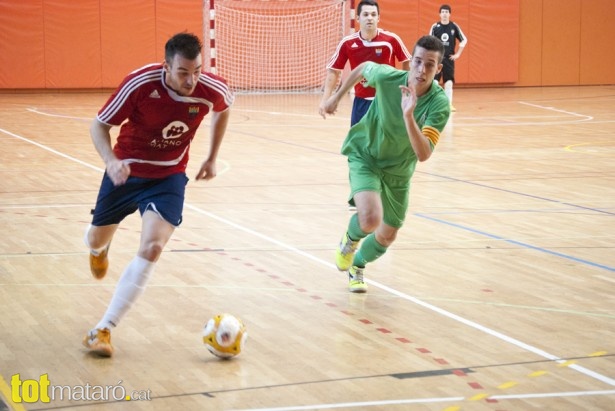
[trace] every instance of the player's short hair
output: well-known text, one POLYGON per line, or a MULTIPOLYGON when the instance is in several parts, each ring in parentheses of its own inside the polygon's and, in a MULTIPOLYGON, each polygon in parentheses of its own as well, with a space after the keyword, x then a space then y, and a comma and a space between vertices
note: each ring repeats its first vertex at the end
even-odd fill
POLYGON ((442 12, 442 10, 446 10, 450 13, 452 12, 451 9, 450 5, 446 4, 444 4, 440 6, 439 12, 442 12))
POLYGON ((440 55, 438 63, 442 63, 445 52, 444 46, 441 40, 434 36, 429 35, 425 35, 419 39, 416 43, 412 54, 414 55, 417 47, 420 47, 426 50, 439 52, 440 55))
POLYGON ((184 32, 173 35, 167 42, 165 46, 165 59, 167 62, 171 62, 175 55, 179 54, 186 59, 193 60, 197 58, 201 52, 203 46, 201 41, 196 35, 185 32, 184 32))
POLYGON ((380 14, 379 6, 376 0, 361 0, 358 5, 357 10, 357 15, 358 17, 361 13, 363 5, 364 6, 375 6, 377 9, 378 14, 380 14))

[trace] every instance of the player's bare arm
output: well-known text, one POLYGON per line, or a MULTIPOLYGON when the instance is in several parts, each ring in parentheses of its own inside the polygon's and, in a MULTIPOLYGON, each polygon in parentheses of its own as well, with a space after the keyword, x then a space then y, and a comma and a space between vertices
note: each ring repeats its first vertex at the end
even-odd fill
POLYGON ((325 106, 326 102, 331 95, 334 91, 338 83, 341 76, 341 71, 333 69, 328 69, 326 79, 325 79, 323 96, 320 103, 319 110, 319 114, 326 120, 326 115, 325 106))
POLYGON ((200 180, 202 179, 209 180, 217 176, 216 161, 220 147, 226 131, 230 115, 230 110, 228 109, 221 112, 214 112, 212 116, 210 147, 209 155, 205 161, 202 164, 198 173, 197 172, 196 180, 200 180))
POLYGON ((454 61, 458 59, 461 55, 463 51, 464 47, 460 46, 458 49, 458 51, 454 54, 450 56, 450 59, 454 61))
POLYGON ((334 115, 337 110, 337 107, 341 98, 349 92, 356 84, 360 82, 363 78, 362 72, 364 67, 367 63, 362 63, 351 71, 348 77, 345 82, 343 82, 339 89, 330 97, 329 97, 325 103, 324 108, 325 113, 330 115, 334 115))
POLYGON ((105 164, 107 174, 113 183, 117 186, 124 184, 130 175, 130 166, 117 158, 114 153, 111 144, 111 139, 110 132, 111 126, 100 122, 98 119, 94 119, 91 125, 90 130, 91 137, 95 148, 104 162, 105 164))

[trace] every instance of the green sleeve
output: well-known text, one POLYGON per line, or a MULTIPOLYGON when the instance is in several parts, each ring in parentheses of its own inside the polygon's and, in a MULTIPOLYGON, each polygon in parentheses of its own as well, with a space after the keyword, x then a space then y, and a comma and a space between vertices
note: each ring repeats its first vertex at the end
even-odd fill
POLYGON ((363 68, 362 74, 365 79, 364 86, 368 86, 372 87, 377 88, 378 83, 389 74, 397 70, 395 68, 385 64, 380 64, 372 62, 367 62, 363 68))
POLYGON ((446 125, 448 121, 450 114, 450 104, 448 99, 445 94, 442 92, 436 95, 432 106, 430 110, 427 118, 422 126, 430 126, 436 129, 440 132, 442 132, 446 125))

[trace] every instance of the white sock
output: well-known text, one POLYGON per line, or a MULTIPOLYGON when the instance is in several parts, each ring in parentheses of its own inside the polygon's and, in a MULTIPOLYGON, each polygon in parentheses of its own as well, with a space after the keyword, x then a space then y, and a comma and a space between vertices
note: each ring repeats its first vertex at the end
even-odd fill
POLYGON ((122 274, 117 284, 114 294, 108 307, 102 319, 96 326, 97 329, 104 328, 111 328, 117 326, 119 322, 128 311, 133 304, 143 292, 146 284, 154 270, 155 264, 147 260, 137 256, 131 261, 122 274))
POLYGON ((444 88, 445 94, 448 98, 451 105, 452 105, 453 99, 453 83, 452 81, 448 81, 444 84, 444 88))
POLYGON ((107 245, 97 249, 93 249, 89 244, 88 235, 90 231, 93 226, 90 223, 86 228, 84 236, 84 241, 85 245, 89 248, 91 253, 95 256, 97 256, 105 249, 107 245))

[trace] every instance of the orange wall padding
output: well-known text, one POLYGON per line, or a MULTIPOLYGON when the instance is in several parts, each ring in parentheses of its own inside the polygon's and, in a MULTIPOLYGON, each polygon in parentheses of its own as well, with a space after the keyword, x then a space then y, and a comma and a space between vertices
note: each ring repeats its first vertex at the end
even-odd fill
POLYGON ((62 0, 44 0, 43 14, 45 73, 45 88, 95 88, 101 86, 101 58, 99 0, 80 0, 78 8, 73 3, 62 0))
POLYGON ((519 1, 472 1, 469 7, 468 28, 462 28, 469 38, 467 54, 463 53, 459 61, 463 64, 465 55, 469 69, 468 83, 513 83, 518 80, 519 58, 519 1))
POLYGON ((615 56, 610 47, 615 39, 615 23, 613 19, 613 11, 615 4, 614 0, 602 0, 584 1, 578 0, 581 4, 581 21, 579 61, 580 69, 579 84, 615 84, 615 56))
POLYGON ((122 7, 117 7, 117 3, 100 1, 100 18, 101 24, 99 29, 101 46, 100 53, 102 57, 100 70, 102 79, 101 87, 116 87, 126 74, 146 64, 156 62, 156 40, 155 36, 156 18, 156 8, 154 2, 146 2, 138 0, 122 0, 122 7))
POLYGON ((452 11, 452 21, 458 24, 468 39, 468 44, 461 57, 456 63, 455 73, 456 83, 471 83, 475 84, 492 83, 515 83, 518 78, 519 32, 519 0, 502 1, 484 0, 459 0, 455 1, 429 0, 380 0, 381 18, 380 27, 392 31, 401 36, 407 47, 411 49, 418 38, 428 33, 432 25, 439 20, 439 8, 442 3, 450 4, 452 11))
POLYGON ((121 8, 107 2, 100 1, 102 56, 102 87, 107 88, 116 87, 126 74, 144 65, 164 61, 164 46, 169 37, 176 33, 186 31, 197 34, 202 38, 203 27, 201 2, 190 0, 160 0, 147 2, 142 0, 123 0, 121 8))
POLYGON ((124 0, 120 3, 98 0, 39 0, 23 1, 0 2, 0 89, 88 89, 115 88, 126 74, 146 64, 162 61, 164 57, 164 44, 171 35, 183 31, 193 32, 201 37, 203 31, 202 0, 124 0))
POLYGON ((520 39, 519 62, 519 74, 518 85, 542 85, 542 22, 543 18, 542 9, 542 5, 540 0, 521 0, 520 9, 520 39), (536 7, 537 3, 539 7, 536 7))
POLYGON ((0 2, 0 88, 45 88, 45 50, 43 24, 44 24, 42 1, 35 2, 31 1, 9 2, 0 2))
MULTIPOLYGON (((615 54, 608 51, 609 40, 615 38, 615 26, 612 22, 612 0, 380 0, 382 18, 379 26, 398 33, 409 48, 439 19, 439 5, 446 2, 452 6, 452 19, 459 24, 469 39, 468 46, 456 65, 456 80, 459 85, 494 84, 508 86, 534 86, 615 84, 615 54)), ((120 3, 100 0, 28 0, 24 1, 0 1, 0 89, 95 89, 116 87, 127 73, 145 64, 162 61, 164 44, 169 36, 182 30, 203 34, 203 2, 199 0, 125 0, 120 3)))
MULTIPOLYGON (((164 61, 164 46, 169 37, 176 33, 185 31, 197 34, 199 37, 203 38, 202 34, 204 29, 203 22, 203 0, 156 0, 156 42, 155 47, 156 57, 156 61, 164 61)), ((203 56, 204 60, 207 57, 203 56)))
POLYGON ((613 24, 611 10, 614 4, 612 0, 521 0, 520 41, 520 56, 519 79, 515 86, 586 85, 615 84, 615 72, 612 68, 615 63, 615 54, 609 52, 609 41, 615 38, 615 24, 613 24))
POLYGON ((543 29, 542 70, 542 85, 571 85, 579 83, 580 75, 580 44, 581 0, 543 0, 543 20, 542 25, 543 29))

